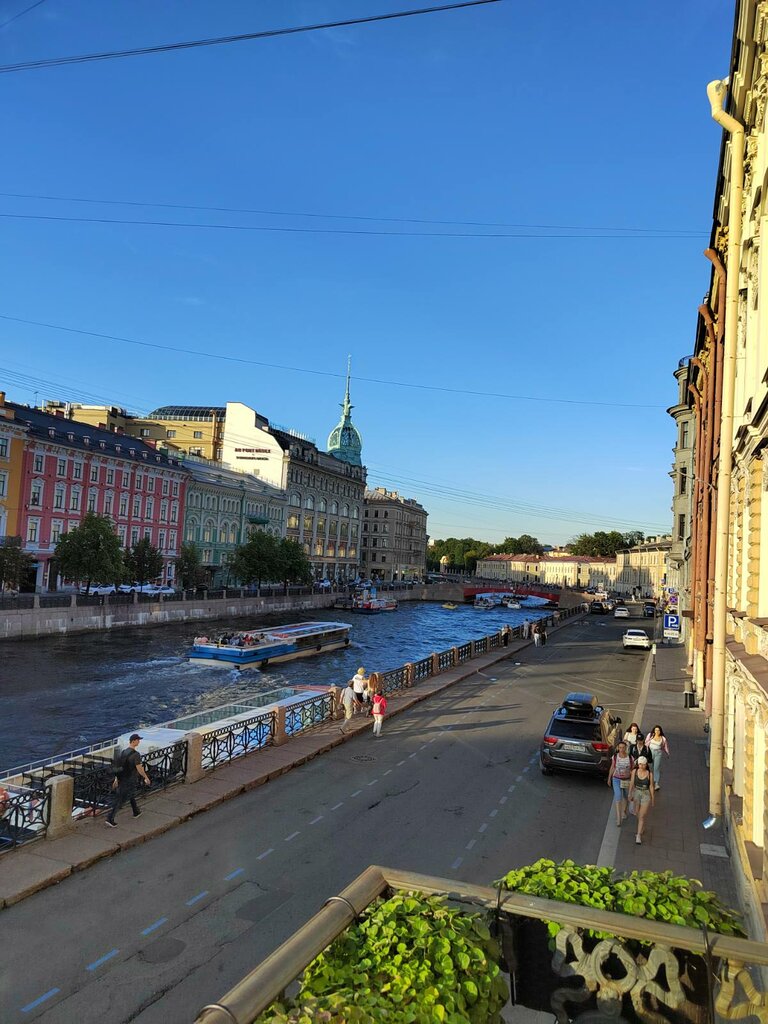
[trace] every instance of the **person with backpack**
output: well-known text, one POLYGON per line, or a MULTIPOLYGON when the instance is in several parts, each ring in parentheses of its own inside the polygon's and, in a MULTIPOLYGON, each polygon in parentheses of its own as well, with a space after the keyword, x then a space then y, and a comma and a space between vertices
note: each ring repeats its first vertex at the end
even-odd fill
POLYGON ((616 811, 616 824, 619 828, 627 815, 628 807, 628 793, 633 770, 636 764, 629 753, 626 741, 622 740, 617 745, 616 751, 613 755, 607 781, 608 786, 613 788, 614 796, 614 804, 616 811))
POLYGON ((340 732, 345 736, 349 724, 352 720, 356 705, 356 696, 353 686, 353 682, 350 678, 346 686, 341 692, 340 699, 344 712, 344 722, 340 727, 340 732))
POLYGON ((136 801, 136 788, 140 777, 146 787, 151 784, 137 748, 142 737, 134 733, 129 740, 129 746, 119 754, 116 767, 116 776, 112 784, 113 794, 113 802, 106 819, 106 824, 112 828, 117 827, 115 820, 116 813, 122 807, 126 800, 130 801, 134 819, 139 817, 142 813, 136 801))
POLYGON ((382 693, 374 692, 372 700, 373 730, 374 737, 380 737, 384 717, 386 713, 387 703, 386 699, 382 693))

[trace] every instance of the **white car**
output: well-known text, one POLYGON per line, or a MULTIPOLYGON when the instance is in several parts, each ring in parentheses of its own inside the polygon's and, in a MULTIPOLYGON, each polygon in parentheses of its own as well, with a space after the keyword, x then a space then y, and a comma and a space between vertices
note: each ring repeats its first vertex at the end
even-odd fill
POLYGON ((616 606, 614 613, 614 618, 629 618, 630 614, 628 608, 625 606, 616 606))
POLYGON ((632 647, 638 647, 649 651, 651 647, 651 640, 645 630, 639 629, 628 629, 622 637, 622 641, 624 649, 632 647))
POLYGON ((173 587, 162 586, 152 583, 146 583, 142 585, 135 584, 124 584, 119 587, 119 592, 129 594, 134 592, 149 595, 170 594, 174 593, 173 587))
POLYGON ((83 587, 80 589, 80 593, 84 595, 87 594, 93 596, 108 596, 116 593, 116 588, 114 584, 91 584, 89 588, 83 587))

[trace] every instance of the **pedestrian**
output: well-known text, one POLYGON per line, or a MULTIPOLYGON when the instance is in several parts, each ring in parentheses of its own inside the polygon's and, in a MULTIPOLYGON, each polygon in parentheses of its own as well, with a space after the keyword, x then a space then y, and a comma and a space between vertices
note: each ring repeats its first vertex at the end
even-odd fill
POLYGON ((637 744, 638 738, 642 739, 644 735, 638 723, 632 722, 624 734, 623 738, 626 742, 631 753, 631 748, 637 744))
POLYGON ((356 706, 356 698, 352 680, 349 680, 346 686, 341 693, 341 701, 344 711, 344 722, 340 727, 341 734, 346 734, 347 728, 353 717, 356 706))
POLYGON ((523 623, 522 628, 522 634, 524 639, 527 640, 529 639, 531 631, 531 624, 530 620, 526 618, 523 623))
POLYGON ((387 703, 386 699, 382 693, 376 692, 373 696, 372 714, 373 716, 373 733, 374 737, 380 737, 384 718, 386 713, 387 703))
POLYGON ((614 796, 614 804, 616 812, 616 824, 619 828, 627 815, 628 803, 628 794, 632 772, 635 767, 635 763, 629 752, 626 740, 620 740, 611 761, 611 766, 607 781, 608 786, 613 788, 614 796))
POLYGON ((636 763, 640 756, 644 756, 648 760, 649 768, 652 772, 653 758, 650 749, 646 743, 642 730, 637 738, 637 741, 629 747, 630 754, 636 763))
POLYGON ((547 634, 545 625, 543 623, 539 625, 540 645, 545 647, 547 640, 547 634))
POLYGON ((508 647, 511 630, 510 626, 506 623, 502 628, 501 633, 501 637, 503 647, 508 647))
POLYGON ((365 668, 360 667, 352 679, 352 685, 355 696, 356 711, 360 712, 364 710, 365 697, 368 681, 365 672, 365 668))
POLYGON ((535 647, 539 647, 541 642, 540 628, 538 624, 535 624, 532 629, 534 643, 535 647))
POLYGON ((669 757, 669 749, 668 742, 661 726, 656 724, 646 738, 646 742, 649 748, 653 759, 652 763, 655 788, 656 790, 660 789, 659 781, 661 776, 661 763, 663 754, 669 757))
POLYGON ((642 837, 649 808, 654 806, 655 796, 654 775, 649 769, 648 759, 644 756, 640 756, 634 769, 631 774, 629 793, 629 802, 637 816, 637 830, 635 841, 638 846, 642 843, 642 837))
POLYGON ((112 785, 113 792, 113 802, 106 819, 106 824, 113 828, 117 827, 115 820, 116 813, 122 807, 126 800, 130 801, 134 819, 142 814, 136 801, 136 788, 140 777, 146 787, 150 785, 150 780, 143 766, 141 758, 137 748, 142 737, 135 733, 130 736, 129 746, 120 753, 117 760, 117 773, 112 785))

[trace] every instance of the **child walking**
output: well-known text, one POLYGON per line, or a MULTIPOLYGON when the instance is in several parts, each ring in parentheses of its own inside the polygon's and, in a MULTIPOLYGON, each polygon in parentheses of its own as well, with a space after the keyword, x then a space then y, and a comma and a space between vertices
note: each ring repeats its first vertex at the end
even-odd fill
POLYGON ((383 694, 377 692, 373 694, 372 704, 373 726, 373 733, 374 737, 380 737, 384 718, 386 712, 387 702, 383 694))

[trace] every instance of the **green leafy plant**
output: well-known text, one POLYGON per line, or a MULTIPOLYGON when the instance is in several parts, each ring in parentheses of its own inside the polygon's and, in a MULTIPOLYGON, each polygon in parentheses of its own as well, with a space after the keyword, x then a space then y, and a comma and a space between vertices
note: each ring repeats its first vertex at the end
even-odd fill
POLYGON ((257 1024, 303 1024, 310 1021, 326 1021, 330 1024, 490 1024, 500 1021, 500 1012, 508 997, 507 985, 498 967, 499 951, 482 916, 450 907, 442 897, 403 893, 371 905, 359 920, 308 966, 302 978, 299 996, 289 1005, 277 1005, 258 1018, 257 1024))

